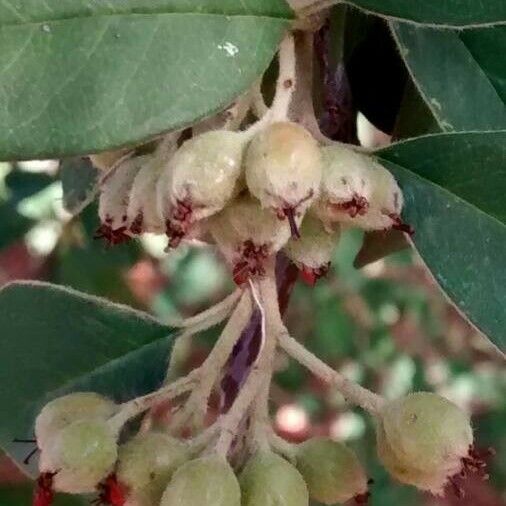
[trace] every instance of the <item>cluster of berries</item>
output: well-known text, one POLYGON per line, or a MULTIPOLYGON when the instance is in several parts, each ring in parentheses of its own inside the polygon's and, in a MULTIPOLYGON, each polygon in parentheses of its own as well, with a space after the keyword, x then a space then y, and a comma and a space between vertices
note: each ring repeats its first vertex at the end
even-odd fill
MULTIPOLYGON (((292 121, 277 121, 267 125, 253 135, 247 130, 242 132, 216 130, 197 135, 173 150, 157 149, 153 154, 133 157, 118 163, 105 178, 102 185, 99 210, 101 226, 97 234, 114 245, 144 232, 168 234, 170 247, 177 247, 182 240, 197 238, 217 245, 231 267, 235 282, 240 285, 252 277, 264 274, 264 261, 282 249, 297 264, 307 281, 314 282, 327 271, 333 247, 342 226, 356 226, 368 230, 385 230, 397 228, 410 233, 410 228, 402 223, 400 216, 403 205, 402 193, 392 175, 371 157, 357 152, 344 145, 320 147, 307 130, 292 121)), ((94 157, 97 165, 103 165, 98 158, 94 157)))
MULTIPOLYGON (((328 438, 316 437, 298 445, 284 444, 284 457, 270 449, 256 449, 238 464, 231 464, 225 457, 210 450, 192 445, 192 440, 178 439, 168 434, 167 427, 161 426, 140 432, 125 442, 119 443, 121 430, 114 421, 122 407, 96 393, 80 392, 55 399, 47 404, 36 419, 35 432, 40 452, 40 475, 34 497, 34 506, 50 506, 56 491, 77 494, 98 493, 98 504, 114 506, 191 506, 203 504, 210 506, 256 506, 261 505, 308 506, 310 498, 329 505, 354 499, 356 504, 365 504, 369 495, 366 474, 354 452, 342 444, 328 438)), ((451 402, 434 394, 420 392, 386 404, 377 417, 377 441, 379 458, 388 471, 399 481, 441 495, 448 485, 458 490, 458 479, 470 472, 484 473, 484 464, 473 449, 473 436, 469 418, 451 402)))
POLYGON ((367 481, 363 470, 355 454, 342 444, 323 438, 315 438, 297 447, 292 457, 293 463, 270 451, 259 451, 249 458, 239 471, 238 476, 225 458, 211 452, 201 455, 192 448, 191 442, 173 437, 161 428, 140 432, 125 443, 118 444, 119 434, 113 421, 120 407, 108 399, 92 392, 80 392, 55 399, 47 404, 36 419, 35 432, 40 453, 40 473, 33 506, 50 506, 55 491, 77 494, 99 493, 97 502, 113 506, 193 506, 204 503, 210 506, 254 506, 261 504, 307 506, 310 496, 327 504, 348 500, 355 497, 359 503, 367 498, 367 481))

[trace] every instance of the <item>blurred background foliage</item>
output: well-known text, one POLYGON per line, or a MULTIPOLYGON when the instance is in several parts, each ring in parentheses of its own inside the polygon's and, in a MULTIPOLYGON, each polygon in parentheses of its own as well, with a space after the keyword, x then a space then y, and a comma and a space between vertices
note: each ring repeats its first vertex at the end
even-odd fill
MULTIPOLYGON (((436 287, 415 253, 404 250, 357 270, 353 263, 362 243, 362 234, 353 230, 345 232, 335 250, 333 267, 327 278, 312 287, 297 283, 286 316, 290 331, 310 349, 349 377, 391 398, 413 390, 428 389, 437 391, 473 413, 478 447, 495 447, 497 454, 490 464, 490 481, 469 481, 463 501, 453 497, 436 499, 393 483, 377 462, 375 455, 374 429, 368 417, 346 405, 343 398, 282 356, 278 357, 276 380, 272 393, 273 415, 278 432, 292 441, 300 441, 315 434, 327 434, 346 441, 359 452, 373 481, 371 504, 378 506, 403 505, 449 505, 498 506, 505 503, 506 463, 504 457, 506 450, 506 371, 499 353, 457 313, 436 287)), ((166 255, 164 238, 144 237, 140 241, 110 248, 92 238, 98 223, 95 204, 88 206, 79 218, 72 218, 62 206, 62 187, 56 162, 32 162, 17 164, 0 164, 0 285, 15 279, 41 279, 61 284, 150 311, 163 320, 196 313, 223 297, 232 287, 224 265, 214 251, 205 247, 182 250, 166 255)), ((0 462, 0 506, 29 505, 29 485, 5 456, 0 462)), ((200 336, 181 359, 184 368, 189 368, 202 360, 216 336, 211 332, 200 336)), ((82 504, 80 500, 60 498, 59 506, 82 504)))

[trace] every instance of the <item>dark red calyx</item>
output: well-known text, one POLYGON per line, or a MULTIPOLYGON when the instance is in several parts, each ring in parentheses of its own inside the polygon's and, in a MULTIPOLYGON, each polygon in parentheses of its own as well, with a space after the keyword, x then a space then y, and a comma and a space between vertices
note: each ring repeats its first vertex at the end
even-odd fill
POLYGON ((447 486, 458 499, 464 498, 465 494, 463 483, 470 475, 476 475, 480 477, 484 480, 487 480, 489 476, 486 470, 486 460, 496 454, 492 447, 484 450, 479 450, 473 445, 471 445, 467 455, 461 459, 462 465, 460 472, 453 476, 448 477, 447 486))
POLYGON ((233 266, 233 278, 235 283, 239 286, 247 282, 252 277, 265 275, 265 271, 263 265, 268 256, 268 247, 265 245, 255 245, 252 240, 248 240, 243 243, 241 250, 241 259, 233 266))
POLYGON ((354 501, 356 505, 362 505, 367 504, 371 495, 370 492, 366 492, 362 494, 360 494, 354 497, 354 501))
POLYGON ((326 276, 328 272, 330 267, 330 263, 325 265, 318 268, 313 268, 306 266, 302 266, 300 269, 301 277, 304 282, 310 286, 314 286, 319 279, 326 276))
POLYGON ((369 204, 368 200, 364 197, 357 194, 354 194, 352 198, 348 201, 339 203, 335 203, 331 204, 332 209, 345 212, 352 218, 356 217, 358 215, 362 216, 366 214, 369 208, 369 204))
POLYGON ((290 227, 291 233, 292 238, 297 239, 301 238, 300 233, 300 232, 295 219, 295 212, 293 208, 288 207, 283 209, 283 217, 286 217, 288 221, 290 227))
POLYGON ((46 472, 40 474, 37 480, 36 485, 34 492, 33 499, 33 506, 49 506, 53 503, 54 497, 53 482, 54 476, 58 473, 54 472, 46 472))
POLYGON ((119 482, 115 473, 112 473, 102 482, 97 487, 99 494, 99 496, 96 503, 110 506, 124 506, 127 500, 127 490, 125 486, 119 482))
POLYGON ((143 232, 144 218, 142 213, 139 213, 134 220, 130 226, 130 232, 136 235, 140 235, 143 232))
POLYGON ((398 230, 411 236, 415 235, 415 231, 412 226, 408 224, 403 222, 399 215, 394 213, 392 213, 388 215, 392 220, 393 223, 392 226, 393 229, 398 230))
POLYGON ((113 229, 109 224, 103 223, 97 230, 94 236, 95 239, 103 239, 111 246, 127 242, 131 239, 127 232, 127 227, 123 226, 117 229, 113 229))

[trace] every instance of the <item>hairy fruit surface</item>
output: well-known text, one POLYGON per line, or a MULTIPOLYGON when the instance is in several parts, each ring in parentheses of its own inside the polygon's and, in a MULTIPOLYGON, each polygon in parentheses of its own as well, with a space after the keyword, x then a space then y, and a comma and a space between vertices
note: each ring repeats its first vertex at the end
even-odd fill
POLYGON ((241 506, 241 501, 239 484, 232 468, 224 458, 213 455, 196 459, 183 464, 174 474, 163 495, 160 506, 194 506, 198 505, 215 506, 241 506))
POLYGON ((84 419, 90 419, 105 420, 113 415, 118 409, 117 405, 109 399, 93 392, 77 392, 60 397, 53 400, 46 404, 37 417, 35 423, 35 435, 39 449, 44 449, 51 440, 65 427, 73 422, 84 419))
POLYGON ((293 216, 302 216, 318 195, 322 176, 321 159, 318 145, 309 132, 299 125, 289 122, 278 122, 270 125, 256 135, 252 140, 247 150, 245 161, 245 171, 247 185, 251 194, 260 200, 262 207, 273 209, 281 220, 287 218, 290 222, 293 234, 298 237, 298 233, 293 216))
POLYGON ((236 132, 222 130, 208 132, 193 138, 185 142, 174 155, 170 163, 171 167, 170 177, 162 179, 160 183, 168 185, 157 190, 160 199, 164 200, 164 195, 168 196, 167 208, 162 210, 166 221, 167 233, 171 239, 171 245, 176 246, 189 232, 195 222, 219 212, 234 196, 237 192, 242 169, 242 161, 245 141, 243 136, 236 132))
POLYGON ((248 461, 240 476, 240 481, 242 497, 242 506, 307 506, 309 502, 308 491, 302 476, 296 468, 285 459, 274 453, 268 452, 259 452, 248 461))
POLYGON ((64 427, 41 453, 40 466, 41 473, 54 473, 53 484, 55 490, 70 493, 89 493, 95 491, 99 483, 111 473, 117 458, 117 449, 116 436, 111 430, 106 422, 97 420, 79 420, 64 427))
POLYGON ((119 446, 116 473, 119 482, 127 487, 132 495, 149 496, 153 502, 159 501, 174 471, 184 463, 189 457, 187 445, 180 441, 162 432, 153 431, 138 435, 123 445, 119 446))
POLYGON ((325 504, 333 504, 337 502, 344 502, 356 497, 367 497, 367 477, 355 453, 343 444, 324 437, 315 437, 303 443, 298 446, 296 457, 297 467, 306 482, 311 498, 325 504))
POLYGON ((449 479, 463 471, 473 445, 473 435, 469 417, 454 404, 441 396, 426 392, 418 392, 391 402, 385 406, 377 432, 378 448, 379 457, 385 466, 398 480, 438 494, 442 493, 449 479))

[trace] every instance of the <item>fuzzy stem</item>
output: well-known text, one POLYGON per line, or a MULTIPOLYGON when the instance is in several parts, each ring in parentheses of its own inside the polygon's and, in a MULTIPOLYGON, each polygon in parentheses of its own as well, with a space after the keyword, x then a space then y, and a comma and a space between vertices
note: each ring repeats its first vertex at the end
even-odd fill
POLYGON ((271 121, 279 121, 286 120, 293 93, 296 87, 296 65, 295 44, 293 34, 287 34, 281 43, 279 50, 279 73, 277 83, 275 96, 270 111, 271 121))
POLYGON ((214 347, 205 361, 199 369, 199 387, 194 389, 184 407, 175 415, 171 426, 174 430, 178 430, 188 421, 189 417, 193 415, 195 426, 202 426, 204 415, 207 410, 208 400, 214 386, 233 349, 236 342, 239 338, 243 329, 249 320, 252 310, 251 299, 248 291, 244 291, 238 304, 214 347))
POLYGON ((237 289, 231 294, 223 300, 210 308, 190 318, 181 321, 171 322, 172 326, 187 328, 176 339, 172 351, 166 375, 166 382, 172 381, 174 373, 177 373, 178 365, 182 352, 188 347, 188 343, 191 342, 191 338, 196 334, 220 323, 228 316, 238 301, 242 293, 241 289, 237 289))
POLYGON ((251 91, 252 95, 252 109, 254 114, 260 119, 270 110, 265 103, 262 93, 261 88, 261 84, 262 82, 260 78, 253 86, 251 91))
POLYGON ((268 435, 269 419, 269 398, 272 375, 272 368, 269 372, 268 370, 266 376, 260 388, 251 410, 251 417, 253 441, 257 448, 261 450, 267 450, 270 448, 270 444, 268 435))
POLYGON ((192 389, 196 382, 198 375, 198 369, 170 384, 163 387, 156 391, 141 397, 136 398, 121 405, 119 411, 114 416, 110 418, 108 422, 113 431, 119 432, 125 423, 136 416, 149 409, 159 402, 175 398, 192 389))
POLYGON ((221 301, 204 311, 192 317, 182 320, 169 322, 170 325, 177 327, 185 328, 189 330, 193 330, 192 327, 198 327, 197 332, 203 330, 215 324, 213 323, 203 328, 199 327, 203 324, 207 324, 210 320, 213 321, 217 318, 225 318, 230 312, 240 298, 242 293, 242 290, 238 288, 231 294, 221 301))
POLYGON ((246 142, 249 140, 257 133, 273 122, 280 121, 286 121, 288 117, 289 108, 296 85, 296 60, 294 38, 292 34, 288 33, 283 40, 280 45, 278 57, 279 63, 279 72, 274 99, 270 109, 265 113, 261 119, 252 125, 242 133, 246 142))
POLYGON ((215 448, 216 452, 222 456, 226 456, 235 437, 240 424, 263 384, 269 377, 272 366, 273 358, 276 347, 276 340, 274 330, 278 327, 280 318, 273 263, 272 261, 268 267, 266 277, 259 281, 260 295, 257 300, 255 291, 253 295, 259 305, 264 319, 263 327, 265 331, 262 344, 257 361, 253 367, 230 410, 218 420, 220 428, 220 435, 215 448))
MULTIPOLYGON (((265 377, 259 389, 256 399, 251 408, 252 417, 252 426, 253 438, 259 449, 266 450, 270 447, 267 437, 266 428, 268 426, 269 414, 269 409, 268 409, 270 388, 272 375, 272 365, 273 359, 265 366, 265 377)), ((267 335, 266 323, 266 314, 252 281, 250 280, 251 289, 254 299, 261 314, 261 325, 262 345, 265 344, 265 340, 267 335)), ((277 301, 277 289, 276 291, 276 303, 277 301)))
POLYGON ((308 350, 301 344, 289 335, 286 330, 278 335, 279 346, 284 349, 286 353, 308 369, 315 375, 319 377, 326 382, 335 386, 343 395, 348 400, 361 407, 372 415, 377 415, 381 410, 385 402, 382 397, 355 383, 345 377, 333 369, 308 350))

